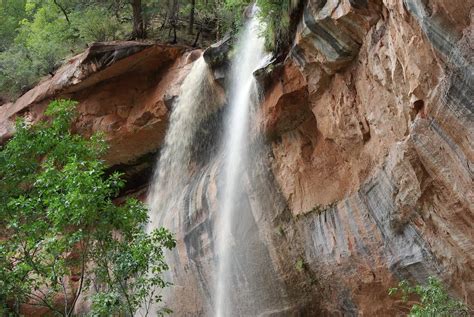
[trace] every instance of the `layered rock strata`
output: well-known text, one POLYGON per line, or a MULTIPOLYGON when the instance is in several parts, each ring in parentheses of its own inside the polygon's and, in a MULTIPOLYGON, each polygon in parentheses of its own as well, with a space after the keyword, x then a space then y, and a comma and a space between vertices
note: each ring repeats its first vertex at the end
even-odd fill
POLYGON ((346 313, 353 315, 396 314, 399 308, 384 293, 396 280, 406 278, 422 283, 430 275, 439 276, 449 286, 453 294, 472 305, 474 300, 473 265, 474 238, 473 233, 473 117, 472 8, 463 2, 425 1, 310 1, 305 9, 291 56, 281 67, 292 73, 296 62, 301 73, 289 81, 283 75, 269 90, 264 105, 263 125, 286 126, 297 122, 284 113, 307 113, 304 121, 292 129, 275 134, 271 128, 272 148, 272 171, 296 223, 284 226, 302 243, 303 260, 314 273, 325 298, 320 304, 322 310, 331 313, 346 313), (297 101, 292 95, 296 90, 301 97, 308 93, 308 102, 284 102, 285 98, 297 101), (296 84, 297 88, 281 89, 296 84))

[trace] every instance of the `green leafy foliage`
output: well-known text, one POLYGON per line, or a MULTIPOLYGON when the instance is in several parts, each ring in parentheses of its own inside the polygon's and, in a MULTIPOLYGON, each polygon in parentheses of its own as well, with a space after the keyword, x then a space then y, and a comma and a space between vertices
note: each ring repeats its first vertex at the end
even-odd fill
POLYGON ((468 309, 462 302, 452 299, 448 294, 442 285, 441 281, 433 277, 429 277, 426 285, 418 285, 412 286, 408 281, 401 281, 398 286, 399 287, 389 289, 389 295, 394 295, 401 294, 402 300, 407 303, 411 296, 419 297, 419 302, 413 304, 410 310, 409 316, 418 317, 441 316, 468 316, 468 309))
POLYGON ((267 49, 272 50, 276 49, 288 41, 290 20, 290 15, 295 6, 291 0, 259 0, 257 3, 260 9, 258 16, 264 24, 264 28, 262 30, 262 36, 264 36, 267 49))
POLYGON ((164 260, 164 250, 175 247, 175 240, 165 228, 159 228, 146 235, 144 228, 148 220, 147 211, 142 203, 132 198, 119 206, 112 201, 124 184, 117 172, 107 176, 105 163, 99 159, 106 149, 106 144, 100 134, 87 139, 70 132, 69 128, 75 115, 75 101, 62 100, 52 102, 45 113, 52 119, 31 126, 22 121, 17 122, 15 135, 0 151, 0 226, 5 229, 0 241, 0 307, 7 307, 18 315, 20 304, 33 303, 47 307, 57 315, 71 316, 76 302, 80 294, 93 290, 91 315, 96 316, 109 316, 110 312, 133 314, 140 306, 149 307, 151 303, 160 302, 159 289, 168 286, 160 274, 168 268, 164 260), (58 293, 64 297, 64 303, 58 306, 58 293), (70 291, 71 283, 75 283, 75 294, 70 291))
POLYGON ((250 5, 251 1, 247 0, 226 0, 220 8, 219 14, 223 17, 220 27, 224 33, 228 32, 233 33, 237 32, 242 26, 244 21, 244 11, 246 7, 250 5))
POLYGON ((296 262, 295 265, 295 269, 299 272, 301 272, 305 270, 307 265, 304 259, 303 258, 299 258, 296 262))
POLYGON ((127 6, 123 5, 119 6, 124 16, 112 10, 116 4, 125 1, 108 1, 54 0, 1 0, 0 5, 0 96, 12 99, 31 88, 45 75, 52 74, 63 62, 65 58, 83 51, 87 43, 99 41, 107 41, 127 38, 130 31, 130 19, 125 18, 131 14, 127 6))
POLYGON ((0 3, 0 52, 6 50, 14 41, 19 24, 25 17, 25 9, 26 0, 2 0, 0 3))
POLYGON ((38 79, 38 72, 33 67, 33 62, 26 48, 20 45, 13 45, 6 51, 0 53, 0 96, 11 98, 17 96, 19 92, 24 91, 32 87, 32 86, 38 79))
MULTIPOLYGON (((135 19, 139 18, 144 29, 142 35, 154 40, 171 43, 181 43, 194 46, 205 46, 222 38, 227 33, 236 33, 244 23, 244 9, 253 2, 246 0, 145 0, 138 1, 124 0, 0 0, 0 98, 13 99, 30 89, 44 76, 51 76, 66 58, 83 51, 89 43, 100 41, 125 40, 135 38, 133 27, 135 19), (133 14, 134 3, 139 3, 138 14, 133 14)), ((265 37, 267 49, 277 51, 289 43, 290 16, 299 0, 257 0, 260 11, 258 15, 263 25, 261 35, 265 37)))
POLYGON ((69 51, 69 47, 72 47, 74 43, 74 34, 68 23, 57 6, 50 3, 44 4, 42 7, 37 5, 33 7, 33 3, 27 2, 32 5, 28 10, 33 16, 32 20, 25 19, 20 22, 20 32, 15 40, 17 44, 20 44, 27 48, 33 58, 33 67, 38 67, 38 71, 45 73, 52 71, 59 66, 60 61, 69 51))
MULTIPOLYGON (((288 43, 289 39, 290 15, 297 6, 299 2, 298 0, 257 0, 256 2, 259 8, 257 15, 262 24, 261 35, 265 38, 265 42, 267 50, 277 50, 288 43)), ((252 1, 246 0, 227 0, 224 5, 223 8, 226 13, 226 22, 222 24, 225 30, 238 30, 243 21, 243 12, 246 7, 251 5, 252 1)))
POLYGON ((73 26, 77 32, 82 42, 86 43, 111 41, 126 38, 131 31, 130 26, 120 22, 119 17, 113 15, 107 8, 98 6, 93 6, 80 11, 76 11, 71 14, 71 19, 73 26))

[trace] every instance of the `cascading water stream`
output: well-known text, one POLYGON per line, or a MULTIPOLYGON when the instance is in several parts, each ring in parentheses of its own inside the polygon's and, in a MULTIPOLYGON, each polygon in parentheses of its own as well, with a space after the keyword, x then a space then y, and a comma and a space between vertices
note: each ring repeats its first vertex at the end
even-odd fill
POLYGON ((191 153, 193 142, 202 122, 216 107, 216 93, 213 88, 212 81, 208 66, 201 56, 193 66, 180 88, 178 98, 174 105, 170 118, 170 123, 160 155, 159 161, 154 173, 148 197, 148 203, 150 207, 150 230, 163 224, 160 219, 171 209, 176 207, 180 196, 189 179, 189 173, 188 168, 191 157, 191 153))
MULTIPOLYGON (((167 222, 166 217, 173 217, 181 207, 181 198, 190 179, 191 175, 189 169, 193 146, 204 119, 216 110, 218 93, 215 91, 215 87, 209 67, 201 56, 193 65, 179 89, 178 97, 173 106, 169 121, 169 125, 151 183, 148 195, 147 202, 150 208, 149 215, 150 220, 147 230, 150 231, 163 225, 175 234, 179 229, 174 223, 167 222)), ((165 260, 172 268, 175 264, 172 255, 168 253, 165 260)), ((141 307, 140 313, 159 309, 159 307, 141 307)), ((168 278, 173 284, 175 277, 171 274, 168 278)), ((169 290, 168 288, 163 295, 167 298, 169 290)))
MULTIPOLYGON (((197 289, 212 290, 211 294, 203 292, 203 302, 196 302, 197 314, 205 313, 219 317, 247 316, 269 311, 284 304, 284 293, 278 285, 274 271, 266 265, 271 261, 263 241, 259 237, 259 230, 244 183, 249 181, 248 165, 257 158, 248 151, 250 136, 248 132, 258 96, 257 83, 252 73, 266 63, 268 57, 264 52, 264 40, 259 37, 260 30, 258 21, 254 18, 248 21, 235 48, 235 53, 227 83, 228 95, 228 106, 223 118, 217 110, 222 103, 222 93, 203 58, 197 60, 181 86, 171 114, 169 126, 151 184, 148 199, 150 207, 150 230, 162 226, 179 235, 177 239, 180 246, 166 255, 166 261, 172 269, 166 279, 174 285, 164 291, 165 306, 171 305, 176 312, 182 308, 173 305, 182 303, 183 299, 175 296, 192 293, 197 289), (219 132, 221 119, 225 130, 222 139, 221 151, 203 153, 213 146, 214 140, 208 131, 219 132)), ((183 308, 182 313, 189 309, 183 308)))
POLYGON ((233 256, 232 251, 233 240, 240 237, 232 237, 232 229, 238 217, 238 210, 236 210, 237 200, 242 193, 241 182, 241 176, 245 172, 246 162, 248 158, 247 147, 249 124, 249 117, 252 100, 257 96, 257 87, 253 72, 265 61, 264 46, 264 40, 258 36, 259 32, 259 25, 256 18, 252 18, 246 25, 236 48, 236 53, 232 65, 230 83, 228 115, 226 125, 226 129, 223 141, 224 160, 223 181, 223 199, 215 228, 217 263, 217 273, 214 292, 214 313, 216 317, 231 316, 237 315, 233 308, 232 297, 233 256))

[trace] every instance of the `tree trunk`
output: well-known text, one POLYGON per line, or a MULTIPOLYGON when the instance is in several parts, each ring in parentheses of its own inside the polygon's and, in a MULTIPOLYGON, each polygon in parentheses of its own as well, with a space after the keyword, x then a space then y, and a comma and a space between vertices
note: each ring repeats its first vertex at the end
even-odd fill
POLYGON ((174 35, 173 39, 172 44, 177 44, 177 36, 176 25, 173 25, 173 31, 174 35))
POLYGON ((192 46, 195 47, 197 47, 199 39, 200 36, 203 28, 202 25, 203 23, 201 22, 199 30, 195 38, 194 42, 192 46))
POLYGON ((71 23, 68 16, 66 10, 56 1, 58 0, 55 0, 53 1, 56 6, 61 10, 65 17, 69 25, 71 23))
POLYGON ((196 0, 191 0, 191 8, 189 16, 188 34, 192 35, 193 33, 194 22, 195 14, 195 4, 196 0))
MULTIPOLYGON (((220 39, 221 24, 221 20, 219 15, 219 11, 217 10, 215 10, 216 26, 216 41, 219 41, 220 39)), ((219 0, 216 1, 216 2, 218 6, 221 5, 219 0)))
POLYGON ((178 0, 171 0, 170 5, 170 28, 173 32, 173 39, 170 43, 175 44, 177 43, 177 28, 178 20, 179 8, 179 4, 178 0))
POLYGON ((146 38, 146 34, 143 20, 142 9, 142 1, 140 0, 132 0, 133 23, 133 27, 132 38, 137 39, 142 39, 146 38))

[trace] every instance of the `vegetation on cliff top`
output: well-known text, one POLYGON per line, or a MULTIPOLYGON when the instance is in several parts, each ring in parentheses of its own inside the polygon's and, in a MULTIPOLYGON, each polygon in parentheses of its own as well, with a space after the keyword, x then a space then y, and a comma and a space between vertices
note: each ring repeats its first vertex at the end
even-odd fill
POLYGON ((108 316, 122 313, 132 316, 140 308, 150 308, 150 304, 160 301, 159 289, 168 286, 160 274, 169 268, 164 260, 163 251, 175 247, 175 240, 165 228, 156 229, 147 235, 143 230, 148 220, 147 211, 144 205, 136 199, 129 199, 119 205, 112 201, 124 184, 117 172, 107 176, 105 163, 99 159, 106 149, 106 144, 100 136, 85 139, 69 130, 75 114, 75 102, 62 100, 50 103, 46 113, 52 120, 40 122, 32 126, 23 121, 17 123, 15 136, 0 151, 0 225, 2 232, 0 239, 0 315, 19 315, 26 304, 46 307, 56 315, 71 316, 80 296, 91 296, 92 308, 90 312, 91 316, 108 316))
MULTIPOLYGON (((205 46, 222 38, 225 33, 237 31, 244 18, 243 12, 251 0, 66 0, 0 0, 0 99, 14 99, 34 86, 42 76, 53 74, 66 58, 83 51, 90 42, 135 39, 147 39, 167 43, 181 43, 194 46, 205 46)), ((258 0, 261 10, 259 15, 267 27, 262 35, 266 38, 267 46, 271 49, 288 40, 289 14, 296 4, 296 0, 258 0)))

